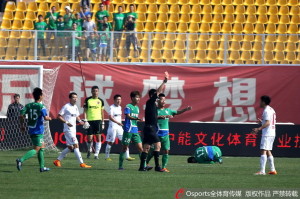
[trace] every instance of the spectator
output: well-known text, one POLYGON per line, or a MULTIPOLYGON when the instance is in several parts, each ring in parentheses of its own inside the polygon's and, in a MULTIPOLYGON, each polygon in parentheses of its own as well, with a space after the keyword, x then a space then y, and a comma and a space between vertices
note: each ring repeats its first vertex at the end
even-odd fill
POLYGON ((97 55, 97 41, 98 39, 96 37, 97 33, 96 35, 94 32, 91 32, 89 37, 87 39, 87 44, 86 57, 86 61, 88 61, 88 60, 91 54, 92 57, 92 60, 95 61, 96 61, 97 55))
POLYGON ((107 11, 109 11, 110 4, 110 0, 102 0, 102 4, 105 5, 107 11))
POLYGON ((99 5, 99 11, 97 11, 96 15, 96 19, 97 23, 98 31, 102 31, 102 29, 101 25, 103 22, 103 18, 104 16, 109 17, 109 15, 108 11, 104 9, 104 5, 102 3, 100 4, 99 5))
POLYGON ((124 7, 120 6, 118 8, 118 13, 114 13, 113 15, 113 19, 114 31, 117 33, 114 33, 114 35, 115 47, 119 49, 120 41, 121 43, 122 32, 124 29, 124 22, 126 18, 126 14, 123 13, 123 8, 124 7))
POLYGON ((99 56, 98 61, 106 61, 107 48, 108 44, 108 34, 105 30, 108 28, 107 25, 108 24, 103 24, 102 28, 102 32, 100 33, 100 37, 99 52, 99 56))
POLYGON ((103 18, 103 23, 100 24, 100 27, 98 27, 100 32, 101 31, 104 29, 102 28, 105 23, 107 28, 106 27, 105 31, 112 31, 112 25, 109 21, 108 23, 108 18, 109 17, 105 16, 103 18))
MULTIPOLYGON (((59 14, 58 19, 56 22, 57 32, 58 30, 57 35, 57 42, 56 47, 57 51, 59 51, 60 47, 59 49, 59 44, 64 47, 66 47, 65 38, 66 35, 65 32, 60 32, 65 30, 65 24, 63 20, 63 16, 59 14)), ((60 55, 62 54, 60 52, 57 52, 58 57, 60 55)))
POLYGON ((52 31, 48 33, 47 36, 47 40, 49 40, 50 39, 52 35, 56 36, 55 34, 57 27, 56 28, 56 23, 55 23, 58 18, 59 14, 59 12, 56 12, 56 7, 54 6, 52 6, 49 13, 48 11, 45 17, 45 20, 49 19, 48 22, 48 30, 52 31))
POLYGON ((24 106, 21 104, 20 103, 20 96, 19 94, 15 94, 14 97, 14 102, 8 106, 7 113, 7 117, 9 118, 13 118, 18 120, 18 118, 20 115, 20 110, 23 109, 24 106))
POLYGON ((68 59, 71 60, 72 54, 73 42, 73 38, 72 38, 74 34, 75 39, 74 43, 75 51, 75 59, 80 52, 81 52, 80 47, 80 40, 82 39, 81 34, 82 33, 77 30, 77 25, 78 24, 74 23, 72 25, 72 31, 73 29, 71 36, 69 40, 70 41, 69 46, 69 48, 68 59))
POLYGON ((81 7, 86 7, 86 6, 90 8, 91 8, 91 5, 90 0, 81 0, 81 4, 80 2, 81 7))
POLYGON ((82 32, 83 28, 84 21, 77 12, 75 15, 75 20, 74 18, 73 23, 76 23, 77 25, 77 30, 81 32, 82 32))
POLYGON ((74 14, 73 16, 72 11, 70 8, 70 6, 65 6, 65 8, 66 14, 64 16, 65 30, 72 30, 72 26, 74 18, 74 14))
POLYGON ((134 56, 135 58, 138 57, 138 56, 137 38, 134 32, 135 26, 135 21, 131 14, 126 19, 125 25, 125 29, 128 33, 126 35, 126 41, 127 57, 129 57, 130 52, 130 48, 131 44, 133 45, 134 49, 134 56))
POLYGON ((86 20, 83 24, 83 28, 85 32, 85 33, 86 38, 89 34, 90 36, 90 32, 96 31, 96 25, 92 20, 90 15, 87 16, 87 22, 86 20))
MULTIPOLYGON (((135 6, 132 4, 130 4, 130 8, 129 6, 130 12, 126 13, 126 17, 130 16, 131 15, 132 16, 134 21, 136 21, 138 19, 138 15, 135 11, 135 6)), ((136 28, 136 23, 135 26, 136 28)))
POLYGON ((37 41, 38 41, 37 45, 41 44, 40 45, 43 51, 43 56, 46 56, 45 45, 45 36, 44 34, 48 27, 47 23, 45 22, 44 21, 43 15, 39 15, 38 18, 38 22, 36 22, 34 26, 36 31, 38 31, 37 36, 37 41))
POLYGON ((85 6, 81 8, 80 13, 80 17, 85 20, 87 20, 87 16, 90 15, 92 18, 92 12, 90 12, 87 6, 85 6))

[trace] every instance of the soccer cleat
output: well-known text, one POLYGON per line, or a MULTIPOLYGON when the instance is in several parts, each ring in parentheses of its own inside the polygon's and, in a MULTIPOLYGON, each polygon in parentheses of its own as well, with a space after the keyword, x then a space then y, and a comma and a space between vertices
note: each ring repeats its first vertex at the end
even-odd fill
POLYGON ((97 156, 93 156, 95 157, 93 158, 98 160, 100 158, 97 156))
POLYGON ((84 163, 80 164, 80 167, 83 168, 91 168, 93 166, 90 166, 84 163))
POLYGON ((155 167, 155 171, 160 172, 166 172, 162 169, 161 168, 161 167, 155 167))
POLYGON ((87 153, 87 157, 89 160, 91 153, 89 150, 87 153))
POLYGON ((146 168, 139 168, 138 172, 139 171, 147 171, 146 168))
POLYGON ((266 174, 260 171, 254 174, 255 175, 264 175, 266 174))
POLYGON ((104 160, 108 161, 112 161, 112 159, 111 158, 107 158, 104 160))
POLYGON ((274 171, 271 171, 267 173, 270 175, 277 175, 277 173, 275 169, 274 171))
POLYGON ((127 161, 132 161, 136 159, 132 157, 131 157, 126 158, 127 161))
POLYGON ((18 159, 20 158, 16 159, 17 169, 20 171, 22 168, 22 163, 20 159, 18 159))
POLYGON ((163 168, 163 170, 162 168, 163 172, 168 172, 166 173, 170 172, 167 168, 163 168))
POLYGON ((56 160, 52 162, 54 163, 53 164, 57 167, 61 167, 61 163, 60 160, 56 160))
POLYGON ((50 171, 50 168, 44 167, 45 168, 40 168, 40 172, 45 172, 50 171))
POLYGON ((148 166, 148 165, 144 168, 148 171, 149 171, 154 168, 152 166, 148 166))
POLYGON ((125 169, 121 167, 119 168, 117 169, 119 170, 125 170, 125 169))

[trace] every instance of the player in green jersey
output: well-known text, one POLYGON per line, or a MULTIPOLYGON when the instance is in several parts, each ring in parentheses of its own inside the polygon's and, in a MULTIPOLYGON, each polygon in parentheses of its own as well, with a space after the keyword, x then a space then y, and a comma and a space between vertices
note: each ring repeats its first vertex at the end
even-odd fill
POLYGON ((16 159, 17 167, 19 171, 22 169, 22 165, 24 161, 36 155, 37 153, 40 167, 40 172, 50 171, 50 169, 44 166, 44 148, 45 146, 43 138, 44 132, 44 123, 43 125, 44 119, 48 121, 52 119, 47 114, 46 107, 42 104, 43 96, 42 90, 39 88, 35 88, 33 91, 33 95, 35 102, 30 103, 25 105, 25 106, 21 111, 20 120, 21 132, 25 132, 26 129, 24 124, 25 122, 26 114, 28 118, 28 119, 27 123, 31 140, 33 145, 33 149, 28 151, 25 155, 20 158, 16 159))
POLYGON ((194 156, 188 158, 187 161, 189 163, 200 163, 213 164, 216 162, 220 163, 220 165, 223 161, 222 160, 222 153, 219 147, 215 146, 205 146, 197 148, 194 154, 194 156))
MULTIPOLYGON (((189 106, 183 109, 178 111, 167 108, 166 107, 166 100, 165 96, 163 93, 159 94, 158 107, 158 128, 157 133, 161 143, 161 149, 163 153, 162 160, 162 168, 165 172, 169 172, 169 171, 166 167, 167 164, 169 159, 170 141, 169 134, 169 119, 174 117, 175 115, 179 115, 187 111, 191 110, 191 107, 189 106)), ((148 165, 153 155, 152 153, 153 149, 152 147, 149 154, 148 152, 147 161, 146 161, 148 165)), ((147 165, 147 168, 151 166, 147 165)))

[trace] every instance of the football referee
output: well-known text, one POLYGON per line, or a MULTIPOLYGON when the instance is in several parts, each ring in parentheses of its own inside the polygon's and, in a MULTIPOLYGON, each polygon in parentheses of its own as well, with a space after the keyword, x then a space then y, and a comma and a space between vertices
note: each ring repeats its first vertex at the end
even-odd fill
POLYGON ((156 133, 157 131, 157 127, 158 113, 157 109, 156 100, 158 99, 158 95, 161 93, 164 86, 167 82, 169 76, 168 72, 165 72, 165 77, 162 84, 160 86, 157 90, 152 88, 149 92, 149 97, 150 99, 146 102, 145 115, 145 126, 143 132, 144 132, 143 143, 143 151, 141 155, 141 159, 139 171, 147 171, 148 169, 145 165, 146 160, 148 152, 150 148, 150 145, 154 144, 154 149, 153 154, 155 162, 155 171, 161 172, 165 171, 160 167, 159 162, 159 156, 161 145, 160 141, 156 133))

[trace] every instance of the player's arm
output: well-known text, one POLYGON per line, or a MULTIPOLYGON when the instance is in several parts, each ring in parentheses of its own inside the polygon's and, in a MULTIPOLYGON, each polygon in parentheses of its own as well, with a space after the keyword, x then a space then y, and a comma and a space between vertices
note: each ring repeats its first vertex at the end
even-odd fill
POLYGON ((270 122, 271 121, 267 120, 266 121, 262 126, 258 128, 254 128, 252 129, 252 133, 256 134, 263 129, 268 127, 269 125, 270 127, 270 122))
POLYGON ((157 90, 157 97, 161 92, 162 94, 162 90, 164 86, 167 82, 169 78, 169 75, 167 71, 165 73, 165 77, 162 83, 157 90))
POLYGON ((47 111, 45 107, 43 107, 41 111, 42 115, 42 117, 45 119, 43 120, 49 121, 53 119, 49 116, 48 117, 47 111))
POLYGON ((77 121, 82 125, 84 125, 85 121, 81 120, 79 116, 77 118, 76 116, 76 121, 77 121))
POLYGON ((117 121, 110 115, 109 116, 109 120, 119 125, 119 126, 123 126, 123 124, 117 121))
POLYGON ((25 119, 25 114, 24 116, 21 112, 21 115, 19 117, 20 124, 20 128, 21 132, 25 132, 25 125, 24 127, 25 119))
POLYGON ((193 108, 189 106, 181 110, 177 111, 178 112, 173 115, 179 115, 183 113, 192 109, 193 108))
POLYGON ((141 119, 139 118, 133 117, 129 115, 131 114, 125 114, 126 117, 131 120, 137 120, 141 121, 141 119))
POLYGON ((62 116, 63 115, 58 114, 57 119, 58 119, 62 122, 65 123, 70 127, 74 126, 73 125, 66 121, 62 116))

